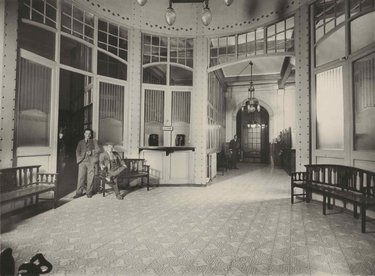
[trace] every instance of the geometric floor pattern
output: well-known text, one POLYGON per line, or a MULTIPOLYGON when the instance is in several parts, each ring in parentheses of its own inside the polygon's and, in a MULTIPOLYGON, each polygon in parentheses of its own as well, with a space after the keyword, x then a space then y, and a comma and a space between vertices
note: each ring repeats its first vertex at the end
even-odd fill
POLYGON ((323 216, 320 202, 290 204, 290 178, 284 171, 261 165, 241 164, 240 170, 232 170, 217 178, 206 187, 160 187, 136 190, 126 195, 123 201, 116 200, 113 193, 106 196, 96 195, 90 199, 83 197, 73 200, 53 210, 49 210, 21 222, 13 229, 1 235, 1 247, 12 247, 17 266, 40 251, 53 265, 52 274, 61 275, 284 275, 375 275, 375 224, 367 223, 369 233, 361 234, 359 220, 354 219, 351 213, 334 209, 333 214, 323 216))

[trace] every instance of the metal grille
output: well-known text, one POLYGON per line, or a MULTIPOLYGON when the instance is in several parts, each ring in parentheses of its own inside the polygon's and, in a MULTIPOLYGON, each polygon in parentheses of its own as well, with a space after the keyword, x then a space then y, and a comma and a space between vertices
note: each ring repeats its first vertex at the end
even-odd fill
POLYGON ((121 144, 123 139, 124 117, 124 87, 119 85, 100 82, 99 119, 99 139, 104 142, 108 141, 112 142, 116 144, 121 144))
POLYGON ((156 90, 146 89, 145 92, 145 123, 152 122, 156 122, 163 123, 164 121, 164 91, 160 90, 156 90))
POLYGON ((179 92, 173 91, 172 94, 172 123, 179 122, 183 122, 190 123, 190 117, 191 97, 190 92, 179 92))

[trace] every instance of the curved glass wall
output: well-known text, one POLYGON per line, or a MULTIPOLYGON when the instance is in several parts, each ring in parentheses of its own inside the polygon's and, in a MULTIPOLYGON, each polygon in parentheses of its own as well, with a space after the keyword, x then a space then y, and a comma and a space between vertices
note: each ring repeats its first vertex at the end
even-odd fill
POLYGON ((124 126, 124 109, 126 89, 124 82, 127 78, 128 42, 128 30, 123 27, 99 18, 90 12, 82 9, 72 0, 19 0, 19 9, 18 47, 21 55, 19 61, 17 77, 17 122, 16 147, 52 147, 51 138, 57 126, 56 121, 52 120, 54 111, 50 107, 59 108, 58 115, 58 124, 65 124, 67 121, 64 114, 73 114, 72 108, 79 114, 76 121, 81 121, 79 129, 77 124, 72 126, 74 135, 81 135, 82 127, 92 127, 93 116, 97 116, 101 123, 98 130, 100 138, 109 139, 102 133, 113 133, 114 143, 122 143, 124 126), (99 94, 100 109, 97 114, 93 114, 93 93, 99 94), (102 77, 106 77, 106 83, 100 82, 96 92, 94 90, 94 83, 102 77), (64 97, 71 99, 74 95, 81 100, 76 102, 64 101, 64 97), (55 80, 53 73, 56 69, 60 69, 59 78, 55 80), (54 81, 60 82, 59 91, 55 91, 54 81), (60 105, 51 102, 60 96, 60 105), (82 79, 79 83, 67 75, 82 79), (95 55, 97 59, 97 68, 93 68, 95 55), (103 124, 105 120, 112 122, 108 124, 103 124), (57 54, 54 49, 60 49, 57 54), (37 130, 38 134, 34 133, 33 129, 37 130), (32 96, 33 100, 28 99, 32 96), (112 109, 115 104, 116 108, 112 109), (28 130, 31 125, 32 129, 28 130))
POLYGON ((294 17, 290 17, 288 18, 267 26, 258 28, 245 33, 230 35, 221 37, 211 38, 209 43, 210 47, 210 67, 225 63, 243 59, 251 56, 278 53, 294 53, 294 17))
POLYGON ((320 157, 325 162, 341 162, 365 168, 373 168, 375 160, 374 156, 375 150, 375 131, 373 125, 375 113, 375 91, 374 87, 375 79, 374 61, 375 51, 375 36, 373 25, 375 13, 375 0, 338 0, 334 1, 326 0, 318 0, 311 6, 313 17, 312 23, 314 27, 312 33, 314 50, 312 58, 312 69, 316 79, 313 101, 313 113, 315 117, 315 139, 313 153, 317 159, 312 162, 318 162, 320 157))

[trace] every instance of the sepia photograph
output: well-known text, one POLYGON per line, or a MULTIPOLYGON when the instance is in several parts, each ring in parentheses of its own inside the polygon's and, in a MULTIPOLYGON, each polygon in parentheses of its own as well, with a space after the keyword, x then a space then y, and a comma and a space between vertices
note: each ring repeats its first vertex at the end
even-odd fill
POLYGON ((0 0, 0 276, 69 275, 223 275, 227 276, 254 275, 375 275, 375 0, 0 0))

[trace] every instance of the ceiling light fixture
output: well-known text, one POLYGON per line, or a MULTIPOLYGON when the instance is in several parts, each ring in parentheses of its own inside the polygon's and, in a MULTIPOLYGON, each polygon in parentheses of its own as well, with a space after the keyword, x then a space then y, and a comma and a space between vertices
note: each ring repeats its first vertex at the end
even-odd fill
MULTIPOLYGON (((202 22, 205 26, 208 26, 212 20, 212 14, 210 10, 208 2, 210 1, 208 0, 169 0, 169 6, 166 11, 165 17, 168 25, 173 25, 175 21, 177 16, 175 11, 172 6, 172 3, 176 4, 177 3, 202 3, 204 4, 201 18, 202 22)), ((144 6, 147 2, 147 0, 137 0, 137 1, 140 6, 144 6)), ((224 2, 226 6, 230 6, 233 2, 235 0, 224 0, 224 2)))
POLYGON ((227 5, 225 6, 230 6, 233 2, 233 0, 224 0, 224 3, 227 5))
POLYGON ((140 6, 144 6, 147 2, 147 0, 137 0, 137 1, 140 6))
POLYGON ((254 97, 255 87, 254 89, 253 76, 253 63, 251 60, 248 65, 252 66, 251 67, 251 71, 250 80, 248 91, 249 93, 249 96, 244 106, 243 105, 241 109, 242 111, 246 111, 249 113, 257 111, 260 112, 260 106, 259 101, 258 99, 254 97))
POLYGON ((172 0, 169 0, 169 7, 168 7, 166 12, 165 17, 167 24, 171 26, 172 25, 173 25, 176 19, 176 13, 172 6, 172 0))
POLYGON ((212 15, 210 10, 208 6, 208 0, 205 0, 204 3, 204 7, 202 15, 202 18, 201 18, 204 25, 207 26, 209 25, 212 19, 212 15))

